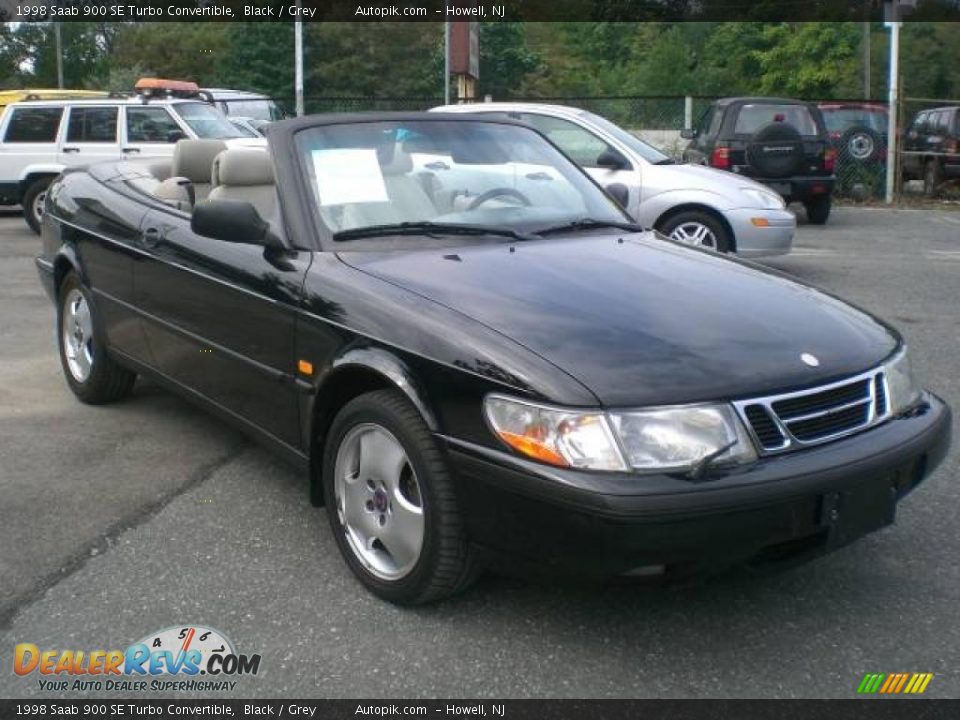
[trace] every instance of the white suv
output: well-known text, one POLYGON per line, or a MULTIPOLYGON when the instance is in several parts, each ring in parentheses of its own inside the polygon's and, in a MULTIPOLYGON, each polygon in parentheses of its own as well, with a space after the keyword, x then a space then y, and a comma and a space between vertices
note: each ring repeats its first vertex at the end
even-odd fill
POLYGON ((150 100, 135 97, 86 100, 28 101, 8 105, 0 119, 0 205, 22 204, 26 221, 35 232, 39 233, 46 187, 65 168, 124 158, 155 157, 171 157, 177 140, 185 138, 224 139, 229 146, 265 146, 266 141, 234 126, 218 109, 203 101, 164 98, 150 100))

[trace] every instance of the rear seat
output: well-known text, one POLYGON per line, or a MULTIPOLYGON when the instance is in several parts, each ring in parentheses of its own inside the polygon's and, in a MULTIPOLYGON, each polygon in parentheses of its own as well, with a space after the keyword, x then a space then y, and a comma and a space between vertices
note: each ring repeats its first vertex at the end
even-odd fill
POLYGON ((213 163, 213 188, 208 195, 210 200, 221 199, 241 200, 249 202, 255 207, 262 218, 269 219, 274 215, 276 207, 275 179, 270 154, 264 150, 249 148, 226 149, 216 157, 213 163))

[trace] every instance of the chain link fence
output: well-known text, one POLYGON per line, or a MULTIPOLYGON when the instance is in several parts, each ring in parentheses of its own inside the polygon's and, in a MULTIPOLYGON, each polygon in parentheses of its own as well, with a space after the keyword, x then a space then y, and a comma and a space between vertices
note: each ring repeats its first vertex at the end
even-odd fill
MULTIPOLYGON (((887 102, 852 99, 811 101, 821 109, 835 156, 836 196, 862 200, 879 200, 885 197, 888 126, 887 102)), ((679 136, 682 128, 694 126, 715 98, 702 96, 603 96, 527 97, 515 96, 496 99, 502 101, 559 104, 582 108, 605 117, 627 129, 672 157, 680 158, 687 142, 679 136)), ((897 125, 901 140, 896 165, 895 196, 925 193, 930 196, 944 192, 948 187, 949 174, 944 166, 950 152, 957 153, 956 145, 940 144, 940 156, 930 147, 919 147, 920 138, 935 138, 935 134, 925 132, 926 124, 911 131, 913 120, 922 112, 927 112, 933 120, 932 128, 939 127, 940 109, 960 106, 960 101, 904 98, 899 107, 897 125), (936 189, 930 187, 931 176, 936 189)), ((334 97, 308 96, 303 99, 307 114, 373 111, 423 111, 443 104, 443 97, 334 97)), ((294 97, 278 97, 270 99, 283 114, 293 115, 294 97)), ((250 98, 218 101, 233 114, 242 114, 243 106, 250 98)), ((954 126, 952 138, 960 138, 960 126, 954 126)), ((960 123, 957 113, 953 113, 953 122, 960 123)), ((949 123, 944 113, 942 122, 949 123)))

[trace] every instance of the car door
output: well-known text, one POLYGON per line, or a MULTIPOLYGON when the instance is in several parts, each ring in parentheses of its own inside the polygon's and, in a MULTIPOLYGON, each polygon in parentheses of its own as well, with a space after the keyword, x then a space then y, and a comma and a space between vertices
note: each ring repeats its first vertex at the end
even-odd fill
POLYGON ((188 213, 156 208, 149 212, 142 226, 142 239, 151 254, 135 266, 134 277, 136 302, 144 316, 144 327, 157 367, 164 375, 293 447, 299 447, 299 426, 294 351, 295 310, 311 255, 307 253, 280 253, 258 246, 235 244, 193 234, 188 213))
POLYGON ((188 136, 185 130, 165 106, 127 105, 124 109, 124 118, 121 150, 124 156, 129 158, 142 157, 172 157, 177 140, 188 136))
POLYGON ((68 110, 66 131, 59 149, 58 161, 65 166, 86 165, 120 159, 121 155, 118 131, 118 120, 119 108, 115 105, 72 105, 68 110))

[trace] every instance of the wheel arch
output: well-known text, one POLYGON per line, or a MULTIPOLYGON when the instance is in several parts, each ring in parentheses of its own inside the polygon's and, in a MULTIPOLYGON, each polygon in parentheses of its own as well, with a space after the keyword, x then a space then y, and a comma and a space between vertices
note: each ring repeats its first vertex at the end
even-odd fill
POLYGON ((63 171, 64 167, 60 166, 51 165, 49 166, 32 166, 25 169, 19 181, 19 190, 21 199, 31 185, 36 181, 45 177, 54 178, 58 176, 63 171))
POLYGON ((722 212, 711 206, 703 203, 695 202, 688 202, 672 206, 663 211, 653 223, 653 227, 658 230, 669 219, 683 212, 692 211, 704 212, 719 221, 723 226, 729 235, 731 247, 730 251, 735 253, 737 249, 737 241, 736 234, 729 222, 722 212))
POLYGON ((79 262, 73 249, 67 246, 63 246, 58 252, 53 261, 54 283, 54 289, 55 297, 59 299, 60 288, 67 273, 74 270, 83 280, 83 273, 79 262))
POLYGON ((323 505, 322 473, 324 449, 328 431, 337 413, 350 401, 366 393, 383 389, 399 389, 415 407, 431 431, 439 430, 436 417, 418 383, 409 369, 402 360, 386 350, 373 348, 352 349, 336 359, 327 373, 321 377, 312 396, 306 440, 309 450, 311 503, 316 506, 323 505))

